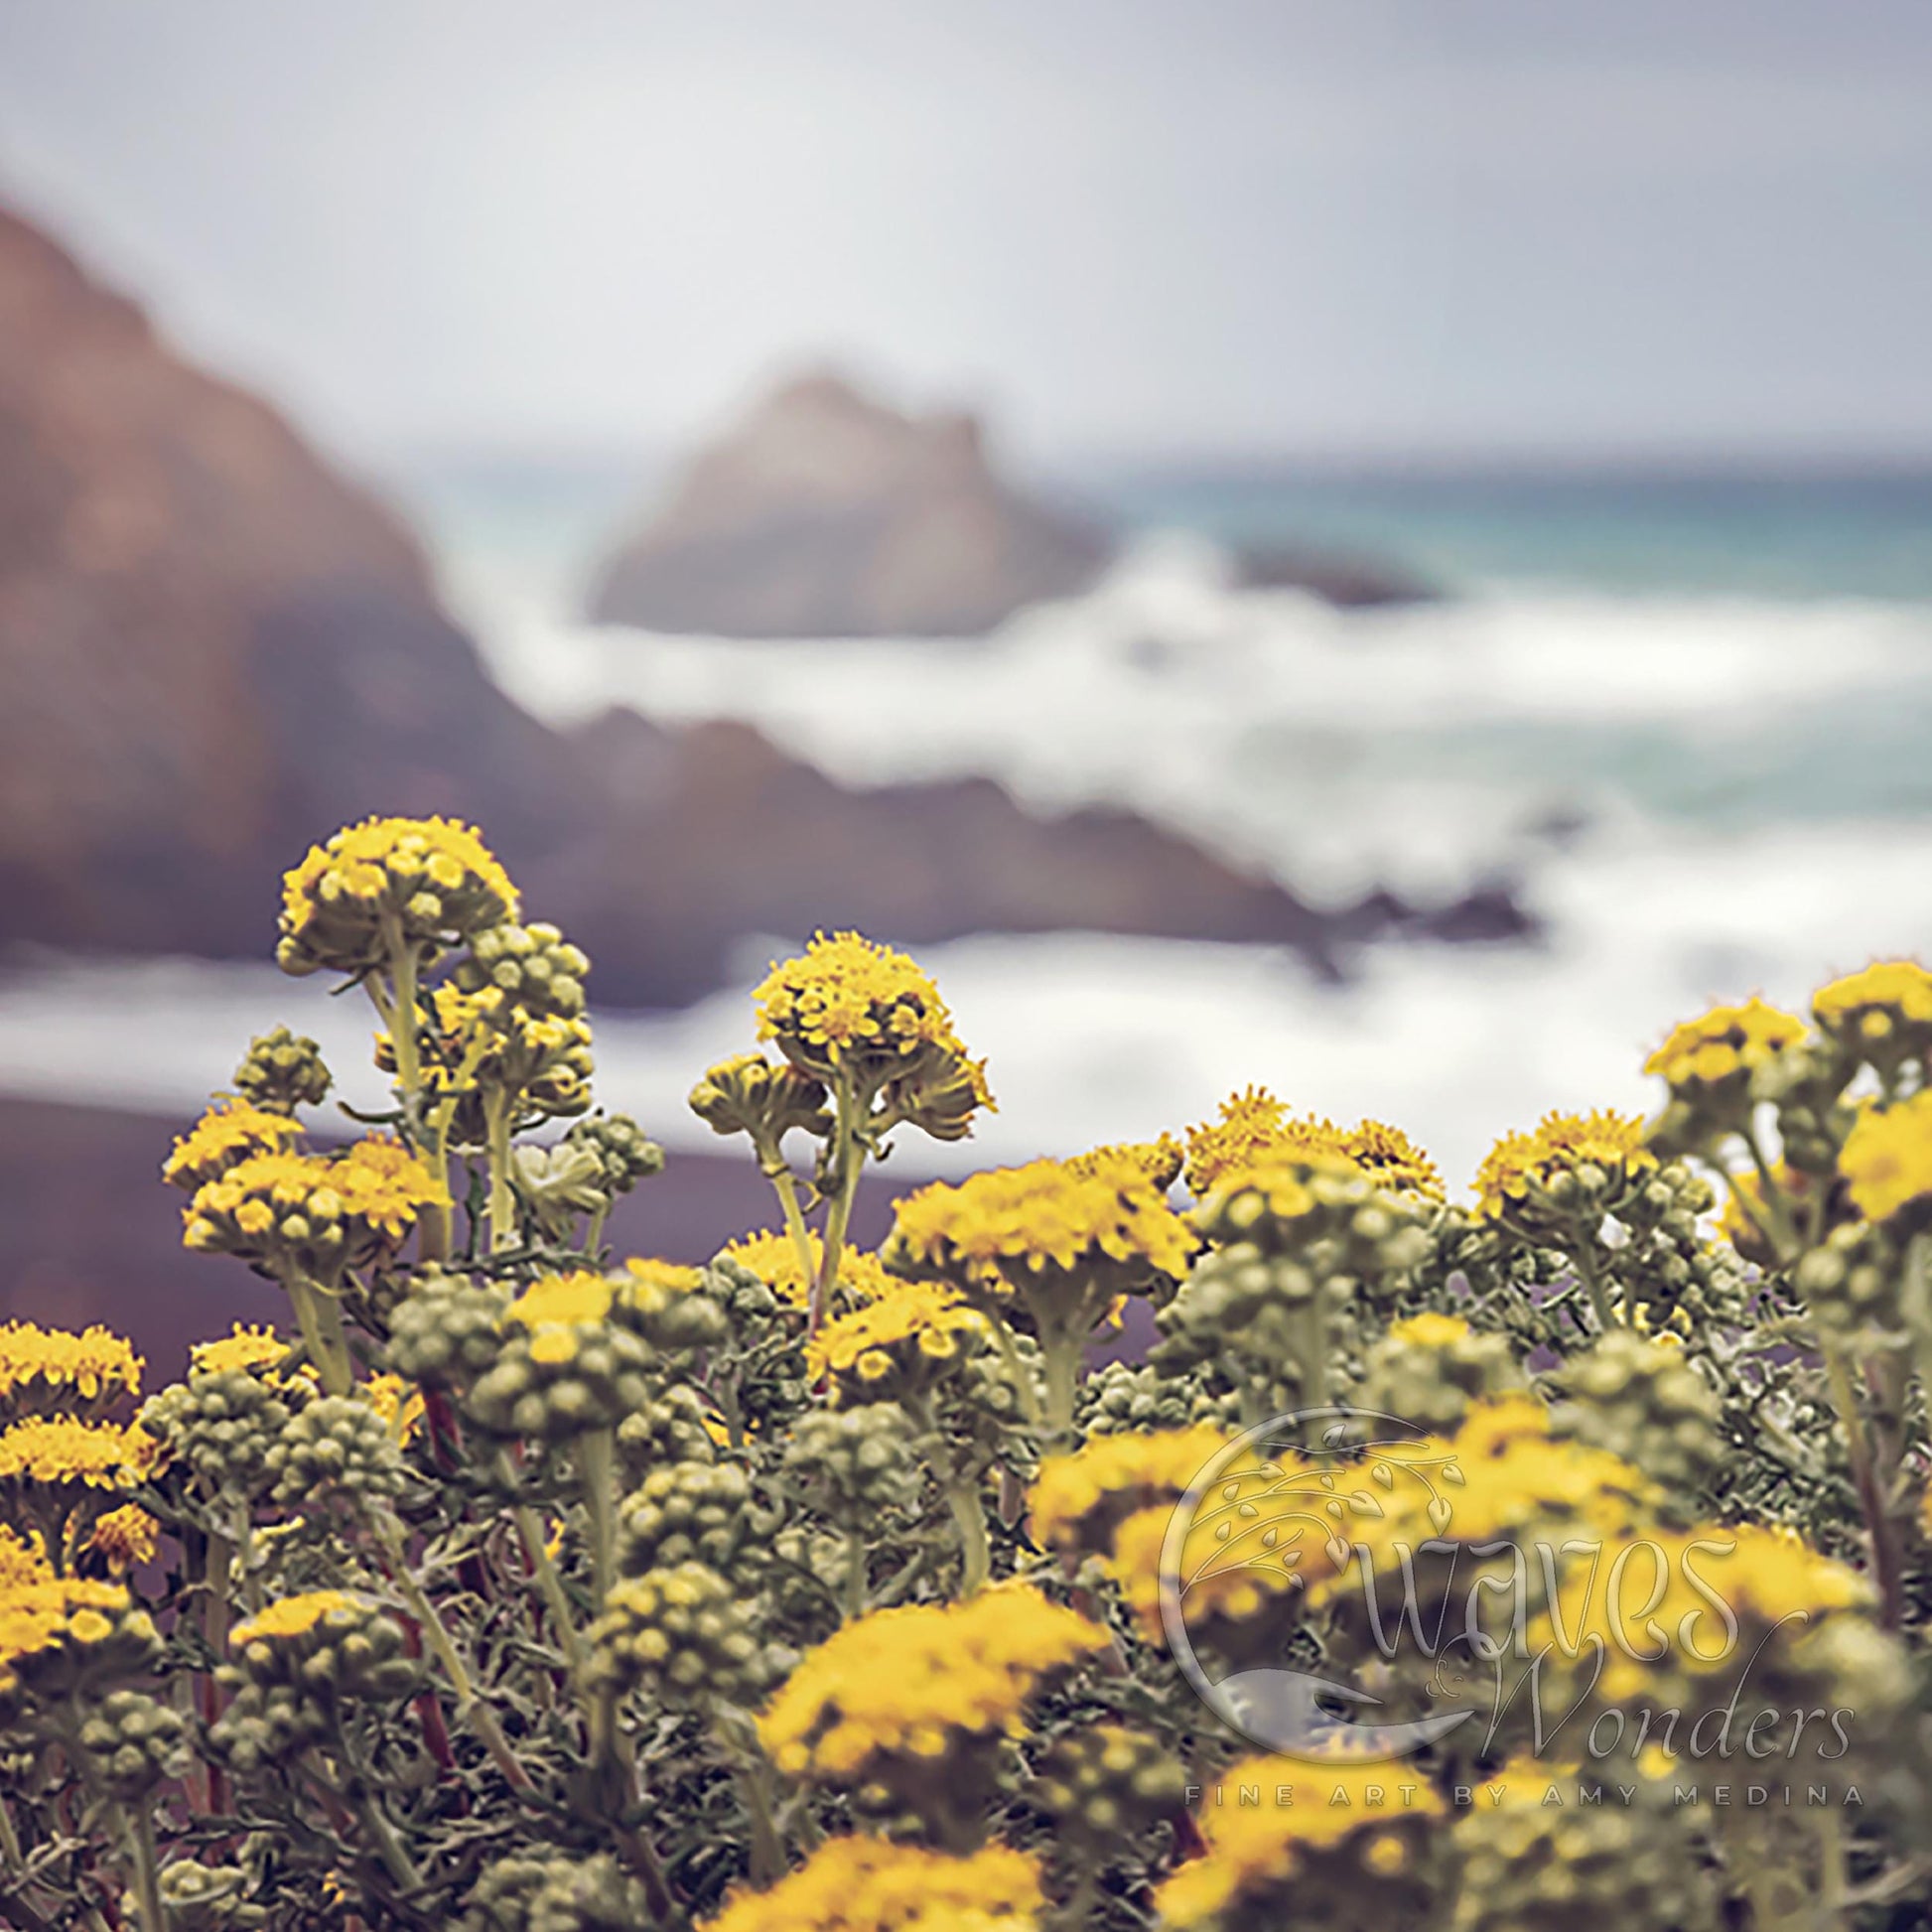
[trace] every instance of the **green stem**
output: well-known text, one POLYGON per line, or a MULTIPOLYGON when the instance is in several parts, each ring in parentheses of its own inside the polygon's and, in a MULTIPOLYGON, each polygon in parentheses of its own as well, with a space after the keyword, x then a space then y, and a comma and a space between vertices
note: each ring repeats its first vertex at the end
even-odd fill
POLYGON ((413 1892, 421 1885, 420 1875, 404 1851, 373 1793, 362 1791, 352 1801, 355 1813, 391 1879, 406 1892, 413 1892))
POLYGON ((775 1145, 759 1150, 760 1168, 770 1181, 779 1200, 785 1226, 799 1258, 803 1280, 815 1281, 819 1263, 814 1257, 799 1195, 797 1179, 775 1145))
POLYGON ((1045 1424, 1049 1449, 1071 1449, 1074 1432, 1074 1415, 1085 1337, 1041 1328, 1041 1338, 1046 1388, 1045 1424))
POLYGON ((1781 1259, 1789 1259, 1801 1246, 1787 1196, 1761 1147, 1754 1131, 1747 1127, 1740 1134, 1759 1178, 1765 1210, 1773 1225, 1775 1246, 1781 1259))
POLYGON ((282 1278, 311 1357, 328 1393, 337 1396, 348 1395, 352 1382, 352 1366, 343 1328, 340 1302, 293 1268, 282 1278))
POLYGON ((955 1477, 943 1485, 945 1497, 959 1533, 962 1552, 961 1597, 970 1597, 987 1584, 991 1570, 991 1553, 983 1501, 977 1483, 955 1477))
POLYGON ((490 1087, 485 1090, 483 1102, 486 1130, 486 1151, 489 1170, 488 1209, 491 1253, 502 1253, 516 1246, 518 1234, 514 1195, 510 1182, 510 1117, 512 1096, 506 1089, 490 1087))
POLYGON ((1578 1275, 1585 1288, 1597 1323, 1599 1334, 1606 1334, 1614 1327, 1619 1325, 1612 1311, 1607 1292, 1594 1259, 1591 1237, 1587 1233, 1572 1254, 1578 1275))
POLYGON ((825 1223, 821 1264, 811 1292, 808 1324, 813 1333, 822 1324, 831 1290, 836 1280, 864 1159, 857 1133, 857 1118, 862 1108, 849 1074, 842 1073, 836 1085, 834 1147, 836 1183, 825 1223))
POLYGON ((404 937, 399 919, 385 914, 382 924, 393 994, 390 1029, 398 1080, 406 1096, 413 1098, 420 1091, 421 1075, 419 1054, 417 989, 418 961, 415 945, 404 937))
POLYGON ((582 1664, 582 1645, 571 1604, 550 1556, 540 1520, 531 1505, 515 1505, 514 1518, 532 1571, 557 1630, 558 1639, 573 1670, 582 1664))
POLYGON ((592 1431, 579 1440, 580 1478, 592 1533, 594 1603, 600 1615, 616 1580, 617 1534, 617 1482, 615 1434, 609 1428, 592 1431))
POLYGON ((146 1932, 169 1932, 158 1881, 159 1865, 150 1803, 144 1799, 131 1807, 115 1804, 113 1811, 125 1842, 132 1873, 140 1923, 146 1932))
POLYGON ((1898 1629, 1903 1617, 1903 1587, 1891 1514, 1877 1473, 1845 1355, 1837 1343, 1821 1333, 1818 1343, 1825 1360, 1833 1403, 1848 1440, 1854 1474, 1871 1545, 1873 1574, 1880 1599, 1880 1621, 1886 1629, 1898 1629))
POLYGON ((410 1570, 399 1524, 380 1506, 364 1511, 364 1519, 375 1535, 389 1561, 392 1577, 409 1610, 421 1628, 423 1639, 446 1673, 457 1702, 458 1716, 470 1725, 512 1788, 524 1791, 531 1789, 531 1780, 511 1752, 492 1712, 480 1698, 473 1678, 436 1609, 410 1570))
POLYGON ((718 1733, 733 1761, 735 1779, 751 1825, 749 1875, 753 1887, 761 1889, 772 1884, 785 1874, 787 1859, 775 1821, 768 1782, 768 1766, 755 1742, 741 1735, 742 1722, 734 1715, 732 1722, 719 1722, 718 1733))

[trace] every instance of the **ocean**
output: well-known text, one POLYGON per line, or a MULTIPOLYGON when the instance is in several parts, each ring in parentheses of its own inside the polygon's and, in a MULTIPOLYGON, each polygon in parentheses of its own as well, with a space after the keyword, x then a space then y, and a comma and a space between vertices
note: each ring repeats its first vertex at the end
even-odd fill
MULTIPOLYGON (((1507 880, 1544 924, 1540 941, 1513 947, 1377 946, 1337 989, 1271 950, 1070 935, 972 938, 927 954, 969 1042, 988 1055, 1002 1111, 963 1149, 906 1148, 907 1172, 1013 1159, 1184 1125, 1251 1080, 1320 1114, 1397 1119, 1465 1176, 1494 1136, 1554 1108, 1651 1105, 1640 1059, 1676 1018, 1752 991, 1795 1005, 1824 977, 1932 942, 1932 476, 1720 477, 1455 474, 1275 478, 1201 472, 1082 482, 1086 498, 1137 534, 1118 570, 1085 597, 1024 613, 989 640, 748 642, 589 628, 575 617, 588 563, 628 493, 610 475, 496 469, 414 479, 411 504, 434 546, 447 595, 504 688, 540 715, 568 722, 621 702, 663 720, 741 717, 849 783, 984 772, 1043 813, 1097 800, 1131 805, 1318 899, 1345 899, 1376 884, 1431 897, 1507 880), (1442 589, 1433 603, 1342 613, 1296 594, 1236 589, 1227 549, 1244 542, 1388 558, 1442 589)), ((246 1032, 277 1017, 353 1041, 360 1017, 266 968, 56 963, 0 987, 0 1091, 184 1110, 223 1077, 246 1032)), ((746 991, 769 949, 752 945, 736 985, 684 1014, 600 1016, 604 1094, 673 1145, 713 1145, 680 1100, 703 1063, 752 1041, 746 991)))

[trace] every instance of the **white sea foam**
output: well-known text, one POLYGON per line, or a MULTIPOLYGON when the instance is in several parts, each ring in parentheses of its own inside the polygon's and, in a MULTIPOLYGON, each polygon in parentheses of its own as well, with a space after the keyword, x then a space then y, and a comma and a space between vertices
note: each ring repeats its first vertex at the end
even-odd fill
MULTIPOLYGON (((1296 1103, 1346 1120, 1368 1113, 1401 1121, 1433 1148, 1451 1173, 1467 1173, 1494 1134, 1556 1107, 1655 1104, 1639 1061, 1667 1025, 1712 999, 1755 990, 1794 1005, 1827 973, 1932 940, 1932 873, 1924 837, 1911 828, 1879 825, 1689 840, 1605 839, 1574 856, 1551 883, 1553 939, 1538 948, 1376 949, 1358 981, 1339 990, 1315 984, 1293 959, 1265 949, 1080 935, 976 938, 925 950, 968 1040, 988 1055, 1001 1106, 973 1141, 949 1150, 908 1137, 897 1158, 907 1173, 948 1171, 1157 1132, 1203 1117, 1229 1089, 1259 1079, 1296 1103)), ((188 1113, 226 1077, 249 1034, 282 1020, 321 1038, 351 1103, 377 1103, 364 1007, 260 967, 162 962, 59 963, 0 982, 0 1092, 188 1113)), ((752 1042, 748 988, 740 984, 679 1015, 598 1015, 599 1093, 673 1146, 720 1149, 683 1103, 702 1066, 752 1042)))
MULTIPOLYGON (((1315 894, 1350 894, 1377 882, 1439 893, 1537 863, 1548 824, 1660 809, 1778 819, 1847 764, 1860 718, 1932 715, 1932 607, 1868 602, 1791 604, 1512 590, 1434 606, 1343 612, 1296 594, 1232 591, 1215 551, 1189 539, 1146 544, 1089 596, 1025 612, 987 640, 754 641, 672 636, 560 621, 542 601, 471 581, 468 610, 498 681, 538 714, 569 724, 619 702, 665 721, 741 717, 838 776, 857 784, 984 772, 1037 806, 1119 801, 1160 817, 1315 894)), ((1922 760, 1913 744, 1891 744, 1843 774, 1860 810, 1888 809, 1893 791, 1924 810, 1922 760)))

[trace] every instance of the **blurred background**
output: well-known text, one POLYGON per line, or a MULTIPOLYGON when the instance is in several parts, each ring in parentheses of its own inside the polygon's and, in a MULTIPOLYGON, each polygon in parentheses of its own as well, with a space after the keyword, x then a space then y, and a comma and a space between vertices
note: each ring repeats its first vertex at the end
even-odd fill
POLYGON ((115 1314, 148 1334, 261 1309, 238 1269, 182 1257, 158 1159, 256 1031, 282 1019, 325 1040, 351 1101, 377 1100, 361 1010, 270 966, 278 873, 350 815, 447 810, 477 819, 526 892, 593 953, 603 1092, 673 1150, 619 1238, 691 1258, 766 1215, 760 1182, 683 1109, 702 1065, 752 1042, 747 989, 773 953, 838 924, 913 947, 937 975, 1003 1105, 972 1144, 900 1149, 896 1178, 1182 1127, 1250 1079, 1322 1114, 1396 1118, 1462 1176, 1496 1134, 1553 1107, 1646 1103, 1639 1060, 1670 1022, 1717 996, 1798 1000, 1821 976, 1925 943, 1932 890, 1932 14, 1912 0, 1636 0, 1615 9, 1438 0, 729 0, 698 10, 616 0, 347 0, 267 8, 237 0, 17 0, 0 11, 0 1311, 115 1314))

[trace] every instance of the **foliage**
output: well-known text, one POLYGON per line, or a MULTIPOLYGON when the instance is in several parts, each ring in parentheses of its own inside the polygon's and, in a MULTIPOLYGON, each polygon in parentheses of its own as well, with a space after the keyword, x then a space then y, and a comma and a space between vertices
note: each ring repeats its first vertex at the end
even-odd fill
POLYGON ((334 1083, 312 1041, 278 1028, 168 1158, 190 1249, 240 1258, 265 1284, 260 1323, 195 1346, 183 1376, 141 1403, 142 1365, 118 1336, 0 1326, 0 1919, 31 1932, 314 1932, 352 1927, 549 1932, 688 1926, 904 1929, 1543 1925, 1583 1905, 1612 1932, 1916 1924, 1932 1895, 1924 1758, 1932 1297, 1932 974, 1891 961, 1821 990, 1811 1022, 1753 1001, 1680 1025, 1654 1055, 1659 1115, 1555 1116, 1498 1142, 1463 1205, 1399 1129, 1308 1119, 1252 1087, 1190 1133, 930 1185, 908 1195, 879 1256, 847 1240, 860 1172, 907 1134, 959 1140, 993 1096, 930 978, 907 957, 852 934, 820 935, 758 990, 759 1051, 709 1069, 691 1105, 720 1135, 745 1137, 778 1209, 699 1269, 608 1250, 613 1202, 665 1165, 633 1121, 593 1112, 587 958, 554 927, 534 923, 476 832, 439 821, 377 820, 340 832, 287 876, 280 960, 291 973, 333 972, 370 997, 394 1105, 345 1147, 314 1117, 334 1083), (1570 1558, 1515 1582, 1515 1611, 1553 1659, 1546 1714, 1515 1699, 1388 1763, 1363 1759, 1335 1713, 1312 1759, 1261 1754, 1170 1654, 1175 1599, 1212 1674, 1297 1663, 1413 1715, 1453 1690, 1442 1657, 1390 1644, 1376 1608, 1384 1585, 1437 1614, 1466 1599, 1414 1561, 1427 1544, 1508 1599, 1511 1552, 1557 1549, 1660 1566, 1634 1604, 1570 1558), (1767 1710, 1815 1714, 1778 1753, 1700 1761, 1652 1725, 1666 1705, 1688 1730, 1767 1710), (1138 1300, 1160 1333, 1146 1362, 1090 1369, 1086 1358, 1138 1300), (1610 1722, 1645 1741, 1615 1761, 1607 1810, 1580 1797, 1610 1722), (1286 1449, 1264 1432, 1297 1408, 1356 1420, 1286 1449), (1694 1557, 1725 1551, 1720 1591, 1699 1592, 1694 1557), (1741 1644, 1700 1644, 1718 1597, 1741 1644), (1359 1410, 1408 1424, 1397 1439, 1363 1433, 1359 1410))

